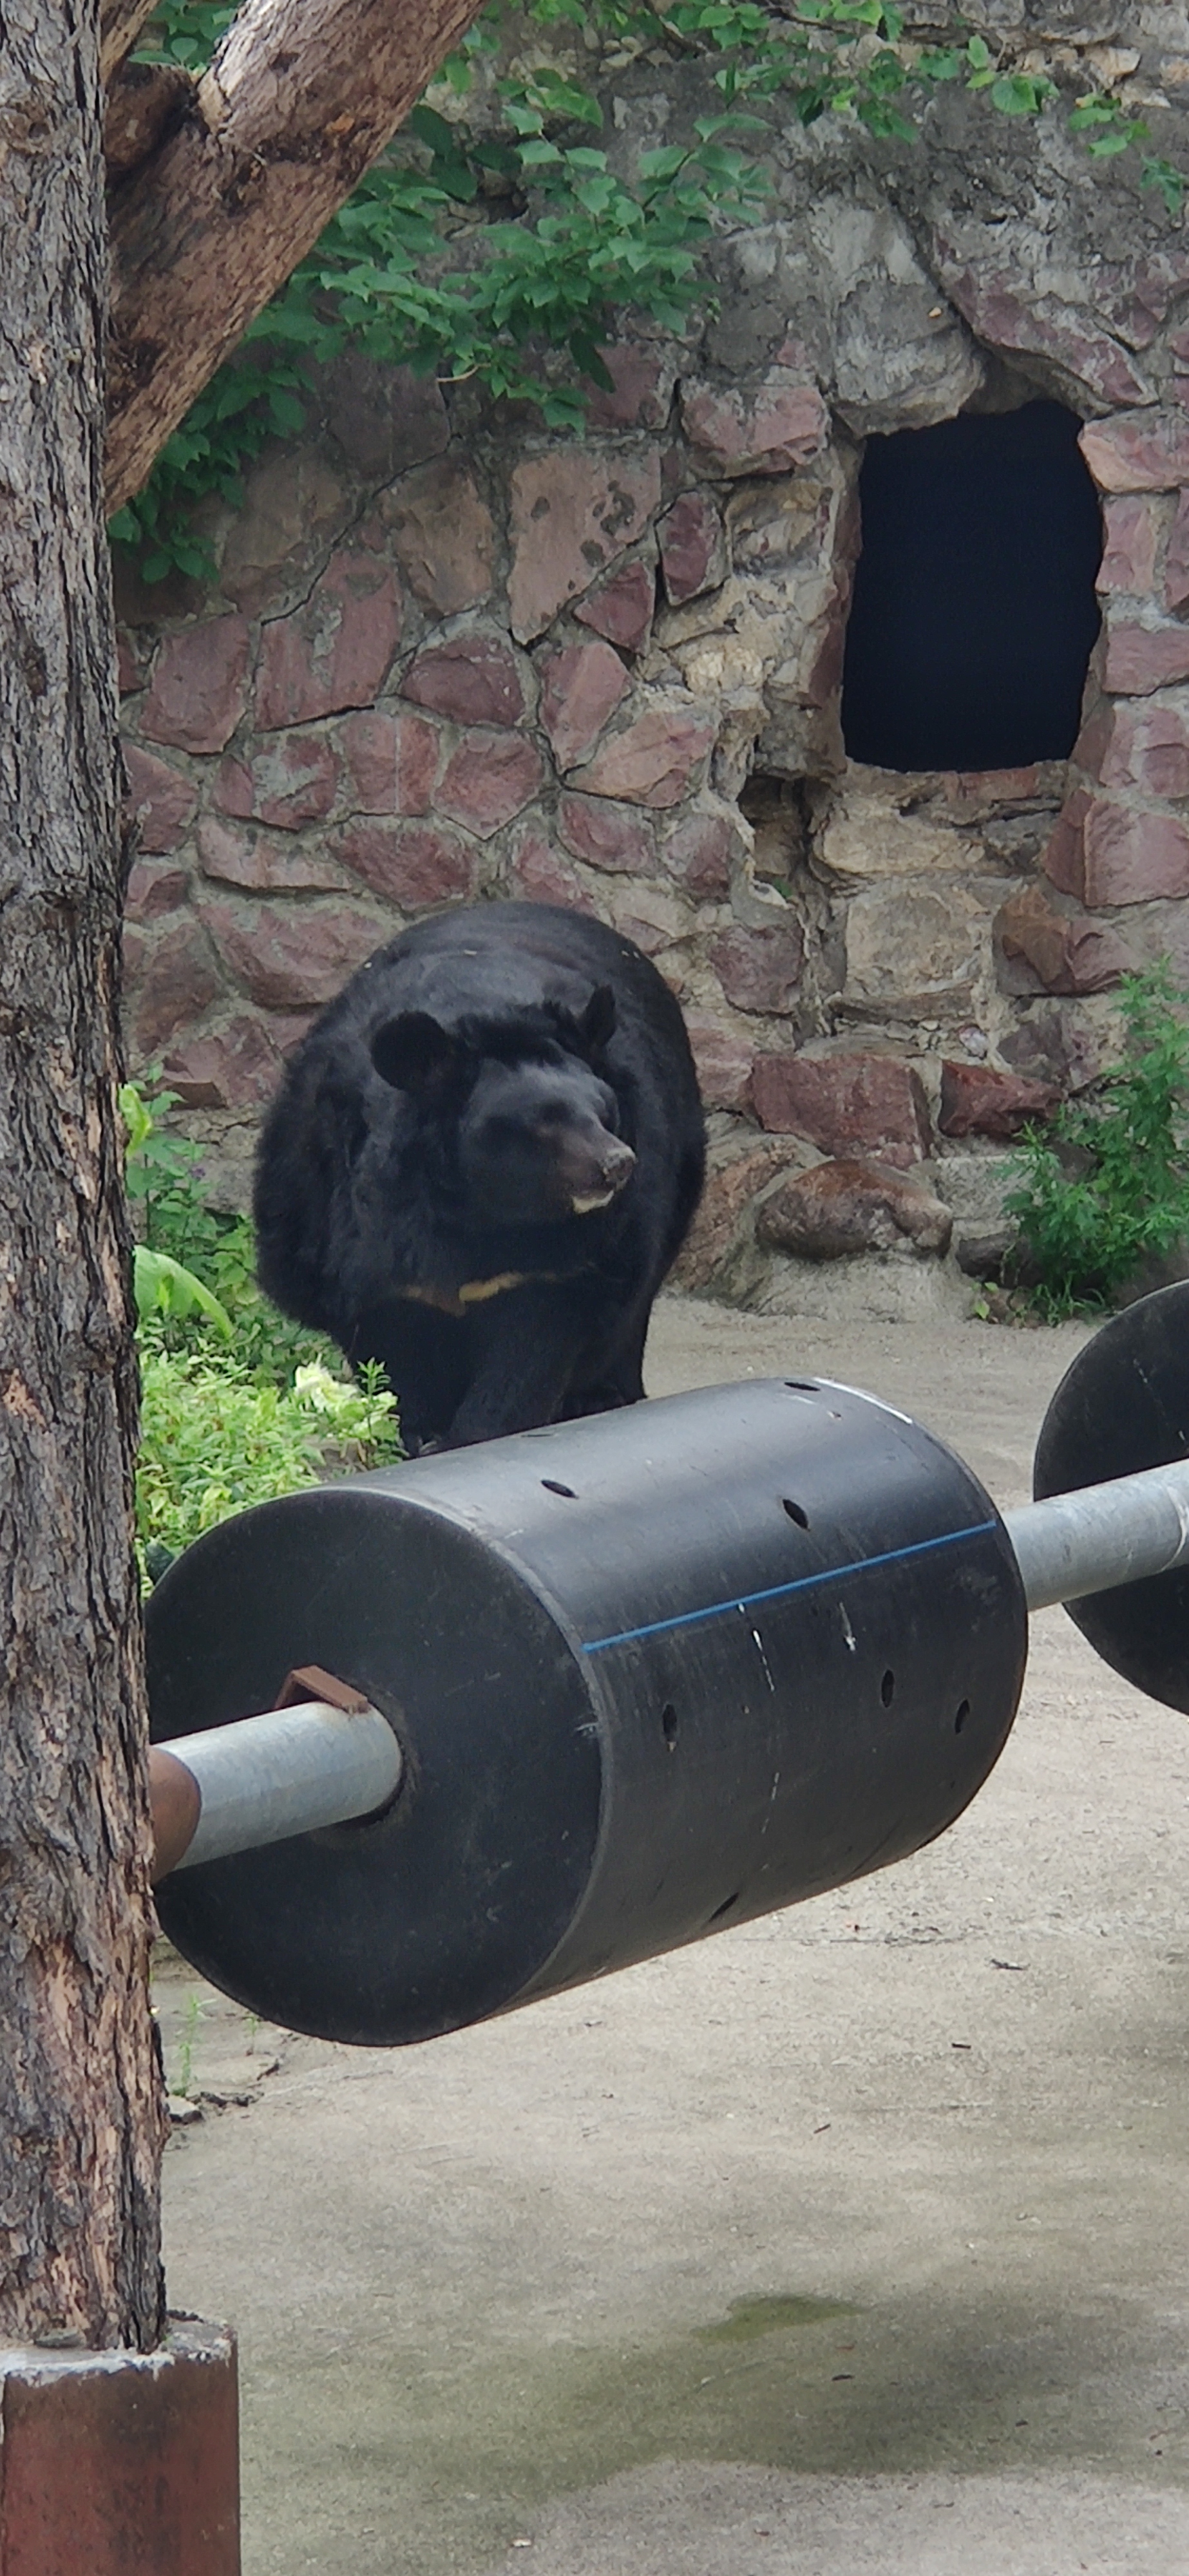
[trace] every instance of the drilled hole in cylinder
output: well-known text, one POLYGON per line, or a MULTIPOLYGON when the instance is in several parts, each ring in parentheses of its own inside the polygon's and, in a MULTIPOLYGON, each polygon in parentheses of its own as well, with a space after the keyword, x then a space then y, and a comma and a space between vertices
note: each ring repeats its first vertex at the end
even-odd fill
POLYGON ((783 1510, 792 1521, 803 1530, 809 1530, 809 1518, 803 1507, 789 1497, 783 1497, 782 1502, 783 1510))
POLYGON ((818 1383, 813 1381, 784 1381, 787 1391, 810 1393, 819 1392, 818 1383))
POLYGON ((956 1711, 954 1723, 954 1730, 957 1735, 961 1733, 970 1714, 970 1703, 969 1699, 964 1698, 956 1711))
POLYGON ((894 1695, 895 1685, 894 1674, 890 1668, 884 1671, 880 1686, 880 1696, 882 1704, 885 1708, 890 1706, 894 1695))
POLYGON ((541 1480, 543 1489, 566 1499, 577 1499, 576 1493, 567 1485, 555 1480, 546 1478, 541 1480))
POLYGON ((709 1924, 716 1923, 725 1917, 739 1901, 741 1891, 736 1891, 715 1909, 708 1919, 709 1924))
POLYGON ((678 1717, 673 1703, 666 1703, 661 1713, 661 1729, 667 1749, 672 1753, 676 1748, 678 1733, 678 1717))

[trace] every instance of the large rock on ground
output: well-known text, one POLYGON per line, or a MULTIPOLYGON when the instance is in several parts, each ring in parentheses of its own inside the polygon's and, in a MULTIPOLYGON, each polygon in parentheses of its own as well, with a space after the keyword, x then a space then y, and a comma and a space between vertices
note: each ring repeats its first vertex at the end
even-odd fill
POLYGON ((867 1252, 906 1251, 921 1257, 946 1253, 954 1219, 943 1202, 889 1165, 875 1161, 836 1158, 781 1182, 764 1201, 757 1216, 757 1240, 767 1248, 821 1262, 867 1252))

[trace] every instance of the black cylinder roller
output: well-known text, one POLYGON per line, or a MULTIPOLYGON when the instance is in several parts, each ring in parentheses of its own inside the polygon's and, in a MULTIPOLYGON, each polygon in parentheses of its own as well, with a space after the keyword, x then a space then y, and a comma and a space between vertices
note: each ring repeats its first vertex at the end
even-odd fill
POLYGON ((390 1720, 406 1757, 401 1791, 385 1814, 193 1867, 159 1888, 163 1926, 195 1967, 255 2010, 297 2029, 368 2045, 424 2039, 825 1890, 906 1855, 951 1824, 987 1776, 1011 1727, 1025 1667, 1026 1613, 1018 1567, 999 1516, 972 1472, 926 1431, 874 1399, 825 1382, 756 1381, 667 1399, 307 1491, 226 1522, 184 1553, 153 1594, 146 1613, 154 1740, 177 1738, 272 1705, 290 1668, 317 1664, 349 1683, 390 1720))

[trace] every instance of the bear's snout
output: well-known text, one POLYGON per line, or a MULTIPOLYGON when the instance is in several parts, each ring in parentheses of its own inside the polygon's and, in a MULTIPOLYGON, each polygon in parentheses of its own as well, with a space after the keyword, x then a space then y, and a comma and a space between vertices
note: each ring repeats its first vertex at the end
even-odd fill
POLYGON ((635 1168, 636 1157, 632 1149, 617 1139, 607 1136, 595 1158, 595 1169, 587 1180, 573 1191, 571 1199, 572 1213, 581 1216, 607 1207, 626 1184, 635 1168))

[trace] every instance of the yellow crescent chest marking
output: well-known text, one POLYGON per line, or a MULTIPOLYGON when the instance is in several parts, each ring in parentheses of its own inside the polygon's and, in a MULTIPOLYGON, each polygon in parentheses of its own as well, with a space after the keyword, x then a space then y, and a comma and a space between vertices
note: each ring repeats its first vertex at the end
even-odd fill
POLYGON ((457 1290, 427 1286, 406 1286, 398 1292, 404 1300, 422 1303, 455 1318, 464 1317, 468 1307, 527 1284, 551 1283, 557 1274, 527 1274, 508 1272, 477 1280, 462 1283, 457 1290))

